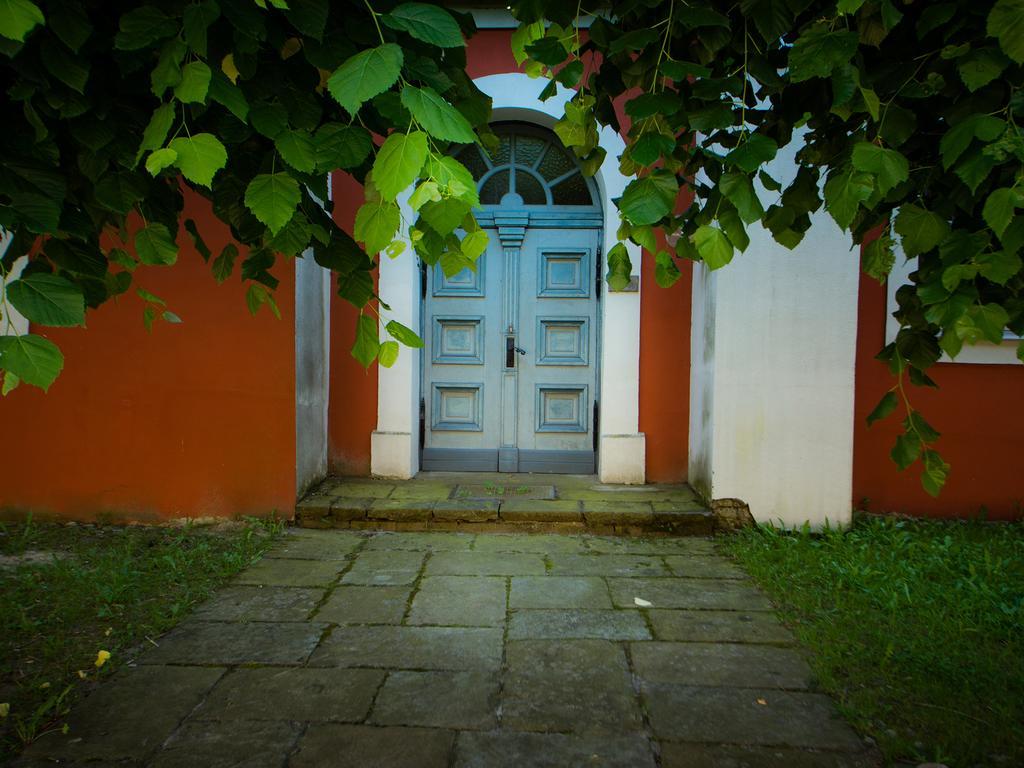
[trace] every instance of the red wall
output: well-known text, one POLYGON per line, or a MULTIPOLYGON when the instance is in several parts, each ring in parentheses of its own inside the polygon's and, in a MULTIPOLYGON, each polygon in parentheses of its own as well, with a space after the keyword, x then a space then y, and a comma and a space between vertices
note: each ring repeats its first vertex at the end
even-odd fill
POLYGON ((950 476, 939 498, 934 499, 921 488, 919 463, 901 473, 888 457, 901 419, 895 415, 868 428, 864 420, 885 392, 895 383, 886 366, 873 358, 884 345, 886 305, 885 288, 869 277, 861 276, 857 343, 853 499, 855 506, 865 505, 872 512, 897 512, 936 517, 972 517, 984 506, 989 519, 1020 518, 1024 495, 1024 478, 1021 474, 1021 462, 1024 455, 1024 411, 1021 407, 1021 396, 1024 392, 1024 365, 938 364, 928 371, 940 388, 909 387, 911 402, 942 435, 935 447, 951 466, 950 476))
MULTIPOLYGON (((142 302, 132 291, 86 315, 88 328, 37 329, 61 347, 66 367, 48 393, 23 385, 0 401, 0 436, 4 445, 0 473, 0 507, 85 520, 101 516, 147 520, 183 517, 292 514, 295 496, 294 272, 288 259, 273 270, 281 283, 275 295, 283 317, 278 321, 265 308, 254 318, 247 311, 237 263, 234 277, 218 287, 187 235, 181 232, 179 263, 172 268, 139 267, 133 283, 161 297, 184 321, 176 326, 158 321, 150 334, 142 326, 142 302)), ((193 196, 187 200, 186 215, 196 219, 204 238, 216 254, 229 239, 229 231, 214 218, 207 201, 193 196)))
MULTIPOLYGON (((690 334, 690 266, 683 267, 683 278, 671 289, 659 289, 654 280, 654 258, 645 254, 642 267, 640 370, 640 428, 647 438, 647 473, 649 481, 676 482, 686 479, 687 461, 690 334)), ((368 475, 370 462, 370 435, 376 423, 376 363, 366 373, 350 356, 356 312, 346 303, 335 298, 332 308, 330 432, 330 463, 332 471, 343 474, 368 475)), ((510 30, 483 30, 473 38, 467 52, 467 72, 474 78, 519 70, 510 51, 510 30)), ((336 221, 348 227, 361 200, 361 188, 345 174, 335 174, 336 221)), ((617 158, 608 158, 607 163, 617 163, 617 158)))

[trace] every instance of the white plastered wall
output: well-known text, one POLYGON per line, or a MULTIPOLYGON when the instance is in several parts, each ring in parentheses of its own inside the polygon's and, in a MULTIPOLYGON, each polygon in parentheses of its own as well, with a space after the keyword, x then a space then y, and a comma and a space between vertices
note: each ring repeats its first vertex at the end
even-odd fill
MULTIPOLYGON (((769 232, 758 225, 750 226, 751 245, 729 265, 713 273, 697 264, 693 278, 692 347, 689 452, 689 480, 709 500, 736 498, 748 503, 755 520, 791 526, 848 523, 851 517, 854 398, 859 252, 823 209, 812 216, 812 227, 798 247, 791 251, 776 243, 769 232)), ((797 137, 767 169, 786 184, 795 176, 794 154, 800 141, 797 137)))
MULTIPOLYGON (((29 323, 11 304, 7 302, 5 315, 0 319, 0 335, 22 335, 29 332, 29 323)), ((26 255, 15 260, 12 268, 5 278, 4 283, 11 282, 17 279, 28 262, 26 255)), ((13 239, 12 235, 0 228, 0 257, 4 256, 6 251, 13 239)), ((0 290, 5 290, 1 286, 0 290)))
MULTIPOLYGON (((639 352, 640 308, 639 275, 633 277, 636 290, 618 293, 604 291, 601 304, 602 320, 600 380, 601 419, 600 423, 598 473, 604 483, 643 483, 645 479, 645 436, 639 432, 639 352)), ((375 475, 398 478, 413 477, 418 470, 418 447, 420 371, 419 351, 403 348, 396 364, 390 369, 380 368, 378 380, 378 424, 371 438, 371 472, 375 475)), ((550 127, 564 112, 564 105, 574 92, 560 87, 555 96, 542 103, 537 97, 549 81, 513 72, 477 78, 475 84, 493 98, 493 120, 520 120, 550 127)), ((414 251, 408 247, 397 259, 381 258, 379 294, 392 308, 391 316, 418 331, 420 322, 419 274, 414 251)), ((596 178, 606 218, 615 209, 613 198, 619 197, 630 179, 618 173, 616 160, 626 146, 619 135, 607 127, 600 132, 600 145, 607 153, 607 160, 596 178)), ((604 254, 615 244, 615 226, 604 226, 604 254)), ((634 267, 639 272, 640 252, 638 247, 627 244, 634 267)), ((406 222, 414 219, 412 212, 403 206, 406 222)))

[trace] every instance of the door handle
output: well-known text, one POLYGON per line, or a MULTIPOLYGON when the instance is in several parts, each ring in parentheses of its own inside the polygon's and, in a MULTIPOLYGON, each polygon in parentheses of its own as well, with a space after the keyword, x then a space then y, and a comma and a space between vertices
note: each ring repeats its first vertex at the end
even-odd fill
POLYGON ((515 356, 517 352, 520 355, 526 355, 528 351, 516 345, 514 336, 506 336, 506 356, 505 367, 508 369, 515 368, 515 356))

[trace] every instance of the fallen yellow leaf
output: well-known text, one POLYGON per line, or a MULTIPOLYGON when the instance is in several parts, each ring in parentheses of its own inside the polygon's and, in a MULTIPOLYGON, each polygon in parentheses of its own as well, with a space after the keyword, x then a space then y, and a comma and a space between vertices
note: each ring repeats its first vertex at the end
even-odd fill
POLYGON ((96 668, 100 668, 110 659, 111 655, 108 651, 104 650, 100 650, 97 655, 95 663, 96 668))
POLYGON ((3 703, 0 703, 0 719, 5 718, 8 716, 10 709, 10 705, 7 701, 3 703))
POLYGON ((767 701, 763 698, 759 698, 755 700, 757 704, 765 706, 767 705, 767 701))

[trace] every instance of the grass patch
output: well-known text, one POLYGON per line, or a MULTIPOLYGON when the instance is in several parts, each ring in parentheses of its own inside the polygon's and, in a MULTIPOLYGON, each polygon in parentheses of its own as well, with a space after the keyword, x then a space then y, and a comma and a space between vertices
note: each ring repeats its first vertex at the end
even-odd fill
POLYGON ((217 587, 264 552, 281 529, 279 521, 252 521, 213 528, 197 526, 174 528, 33 524, 31 520, 23 524, 0 526, 0 556, 25 558, 18 564, 0 569, 0 765, 44 732, 63 727, 65 715, 77 697, 114 671, 134 648, 174 626, 217 587), (109 662, 96 667, 99 651, 111 653, 109 662))
POLYGON ((876 740, 887 760, 937 761, 960 767, 1024 764, 1024 524, 995 525, 863 517, 847 532, 832 530, 819 535, 762 528, 744 530, 724 544, 780 606, 783 617, 801 641, 814 652, 812 668, 821 687, 836 698, 842 711, 860 732, 876 740))

